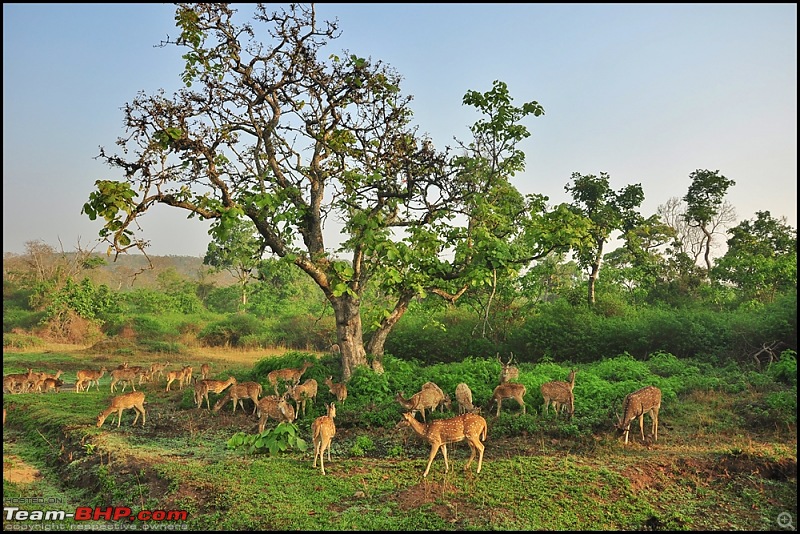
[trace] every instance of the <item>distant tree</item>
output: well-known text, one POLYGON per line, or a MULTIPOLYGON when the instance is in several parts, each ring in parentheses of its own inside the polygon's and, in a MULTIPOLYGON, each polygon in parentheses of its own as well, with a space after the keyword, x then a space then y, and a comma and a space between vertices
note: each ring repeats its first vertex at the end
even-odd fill
POLYGON ((576 172, 572 176, 572 183, 565 186, 565 190, 571 194, 573 199, 572 208, 574 212, 589 221, 591 241, 575 250, 580 265, 589 270, 587 300, 589 306, 594 305, 596 283, 600 270, 605 247, 614 231, 626 231, 638 225, 642 217, 637 210, 645 198, 641 184, 629 185, 616 192, 611 189, 609 183, 610 179, 608 173, 601 173, 599 177, 592 175, 582 175, 576 172))
POLYGON ((247 305, 247 285, 253 278, 261 261, 262 247, 261 242, 258 238, 256 228, 252 221, 236 219, 229 222, 229 226, 220 228, 214 234, 203 260, 204 264, 212 266, 216 271, 225 270, 234 277, 240 286, 241 294, 241 305, 243 310, 247 305))
POLYGON ((769 211, 758 211, 754 220, 745 220, 729 230, 728 249, 725 255, 717 261, 711 273, 714 279, 734 284, 746 298, 757 299, 763 301, 772 301, 779 292, 797 291, 797 231, 786 223, 785 217, 779 220, 772 217, 769 211))
POLYGON ((718 170, 712 171, 699 169, 689 175, 692 181, 687 194, 682 198, 687 206, 684 216, 685 221, 692 227, 697 228, 702 232, 704 239, 700 242, 707 273, 712 269, 711 258, 712 240, 715 227, 713 223, 724 208, 724 198, 729 188, 735 185, 735 181, 731 180, 720 174, 718 170))
MULTIPOLYGON (((706 237, 701 228, 697 225, 691 224, 686 217, 688 206, 680 197, 672 197, 664 204, 657 207, 657 214, 667 225, 674 229, 676 235, 671 247, 673 255, 685 255, 698 265, 705 251, 706 237)), ((735 209, 728 201, 723 201, 719 208, 718 213, 711 218, 707 228, 715 239, 710 243, 711 251, 721 246, 721 242, 716 236, 724 237, 726 229, 737 220, 735 209)))

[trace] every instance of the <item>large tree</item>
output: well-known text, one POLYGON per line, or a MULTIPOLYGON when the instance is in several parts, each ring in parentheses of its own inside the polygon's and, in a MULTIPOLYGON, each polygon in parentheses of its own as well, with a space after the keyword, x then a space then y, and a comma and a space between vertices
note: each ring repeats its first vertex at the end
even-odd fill
MULTIPOLYGON (((452 297, 482 274, 488 258, 509 256, 491 253, 505 236, 488 223, 494 209, 481 210, 475 196, 519 199, 499 211, 521 211, 528 220, 518 238, 529 243, 529 252, 542 253, 553 246, 533 243, 538 237, 569 233, 562 210, 545 211, 542 197, 521 197, 507 180, 522 164, 514 145, 529 134, 516 122, 528 114, 541 115, 543 111, 536 101, 513 107, 504 84, 497 82, 489 93, 468 93, 464 101, 492 117, 480 142, 494 142, 498 150, 449 155, 449 151, 439 152, 411 123, 410 96, 401 95, 400 76, 385 64, 346 52, 338 56, 322 49, 339 35, 336 21, 318 22, 313 6, 291 5, 272 14, 258 4, 251 23, 237 24, 235 11, 226 4, 179 4, 175 12, 180 35, 161 44, 185 49, 184 88, 168 99, 163 93, 139 95, 124 108, 127 135, 118 141, 119 155, 101 148, 99 158, 124 173, 125 181, 99 180, 83 210, 91 219, 102 217, 106 222, 100 233, 118 254, 132 248, 144 249, 148 243, 135 234, 137 219, 155 205, 168 205, 212 222, 211 235, 223 235, 239 218, 252 220, 263 250, 294 263, 320 287, 334 310, 345 381, 356 367, 368 365, 361 314, 364 291, 371 281, 393 298, 370 338, 369 354, 382 354, 385 337, 416 295, 435 290, 452 297), (325 245, 323 229, 333 222, 341 223, 344 240, 338 248, 325 245), (272 41, 266 44, 256 40, 256 25, 264 26, 272 41), (516 158, 499 173, 499 161, 475 155, 516 158)), ((373 369, 381 371, 380 358, 373 358, 373 369)))
POLYGON ((589 224, 590 241, 576 248, 577 258, 580 265, 589 270, 587 296, 588 306, 593 306, 595 302, 595 289, 604 253, 604 248, 614 231, 626 232, 642 223, 642 217, 637 210, 645 198, 641 184, 631 184, 617 191, 611 190, 609 174, 601 172, 599 177, 594 175, 585 175, 575 172, 572 176, 572 183, 565 186, 565 190, 571 194, 574 200, 572 208, 575 213, 585 218, 589 224))

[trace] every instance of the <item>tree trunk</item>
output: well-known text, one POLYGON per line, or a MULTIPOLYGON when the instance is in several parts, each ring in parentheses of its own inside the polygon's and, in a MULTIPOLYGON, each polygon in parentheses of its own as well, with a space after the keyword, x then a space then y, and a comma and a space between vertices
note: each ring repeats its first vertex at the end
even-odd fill
POLYGON ((338 342, 341 352, 343 382, 349 382, 355 368, 362 366, 367 367, 368 365, 363 341, 362 326, 359 301, 346 294, 339 297, 335 297, 330 300, 335 314, 338 342))
POLYGON ((409 292, 401 296, 390 315, 383 319, 378 329, 374 332, 367 345, 367 353, 374 355, 373 364, 373 370, 377 373, 381 374, 384 370, 380 359, 384 355, 386 339, 393 328, 408 309, 410 303, 415 293, 409 292))

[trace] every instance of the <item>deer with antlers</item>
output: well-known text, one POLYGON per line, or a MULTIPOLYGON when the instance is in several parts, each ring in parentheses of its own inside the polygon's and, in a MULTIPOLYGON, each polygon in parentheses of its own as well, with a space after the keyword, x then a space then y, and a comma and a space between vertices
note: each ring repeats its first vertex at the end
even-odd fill
POLYGON ((470 446, 471 454, 469 460, 465 466, 465 470, 469 468, 477 453, 479 454, 477 473, 481 471, 485 447, 482 442, 486 440, 488 427, 484 418, 477 414, 469 413, 446 419, 438 419, 428 423, 420 423, 411 412, 404 412, 403 416, 405 423, 413 429, 415 433, 430 443, 432 447, 426 468, 423 474, 423 478, 427 477, 432 463, 439 449, 441 448, 445 463, 445 473, 449 472, 449 466, 447 454, 447 444, 466 440, 470 446))
POLYGON ((544 413, 548 414, 548 407, 552 404, 556 414, 567 409, 570 419, 574 413, 574 393, 573 393, 577 369, 572 369, 569 374, 566 382, 562 381, 553 381, 542 384, 540 390, 544 399, 544 413))
POLYGON ((513 360, 513 353, 510 353, 510 356, 507 362, 502 362, 498 354, 496 354, 496 359, 500 362, 502 366, 499 379, 499 383, 502 384, 519 379, 519 368, 515 366, 511 365, 513 360))
POLYGON ((286 382, 295 387, 299 383, 302 376, 307 370, 309 368, 313 366, 313 362, 304 362, 300 368, 285 368, 271 371, 267 376, 269 382, 273 387, 276 395, 280 395, 278 388, 279 382, 286 382))
POLYGON ((658 418, 658 413, 661 405, 662 393, 660 389, 654 386, 647 386, 627 395, 623 402, 623 417, 620 418, 618 414, 616 428, 624 432, 625 444, 629 442, 630 425, 633 419, 639 417, 639 423, 642 440, 645 441, 644 426, 644 414, 649 413, 652 423, 652 428, 653 440, 657 442, 658 418))
POLYGON ((328 461, 331 462, 330 452, 332 439, 336 433, 336 429, 334 421, 336 414, 335 403, 331 402, 330 404, 326 404, 326 415, 318 417, 313 422, 311 427, 312 439, 314 446, 314 458, 313 467, 316 468, 317 459, 319 457, 321 472, 325 476, 324 460, 323 456, 327 448, 328 461))

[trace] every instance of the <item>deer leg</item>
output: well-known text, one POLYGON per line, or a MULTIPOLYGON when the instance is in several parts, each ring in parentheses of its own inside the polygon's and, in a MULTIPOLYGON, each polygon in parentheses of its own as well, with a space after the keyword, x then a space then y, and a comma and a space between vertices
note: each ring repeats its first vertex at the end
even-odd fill
POLYGON ((473 441, 476 438, 469 438, 468 440, 468 444, 470 448, 471 454, 469 459, 465 466, 465 470, 467 470, 471 464, 476 454, 476 448, 473 441))
POLYGON ((653 422, 653 429, 654 441, 657 441, 658 421, 658 409, 653 409, 651 413, 651 417, 653 422))
POLYGON ((497 408, 496 417, 499 417, 501 409, 502 399, 497 399, 497 408))
POLYGON ((640 427, 641 437, 642 435, 642 440, 645 441, 645 437, 643 428, 644 426, 644 413, 642 413, 639 418, 640 427))
POLYGON ((437 453, 440 446, 440 444, 432 444, 432 447, 428 462, 425 470, 423 474, 423 478, 427 476, 432 463, 437 453))
POLYGON ((447 454, 447 448, 446 444, 443 444, 442 447, 441 447, 445 463, 445 472, 446 474, 449 470, 449 466, 447 454))

